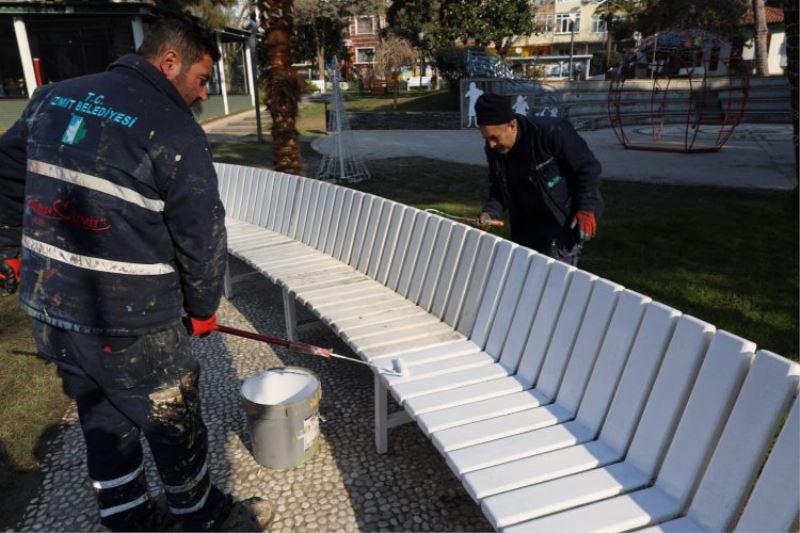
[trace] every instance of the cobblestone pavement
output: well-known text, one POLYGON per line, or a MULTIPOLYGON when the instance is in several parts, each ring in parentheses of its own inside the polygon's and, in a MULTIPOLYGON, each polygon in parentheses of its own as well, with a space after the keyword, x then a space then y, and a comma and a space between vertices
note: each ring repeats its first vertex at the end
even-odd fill
MULTIPOLYGON (((383 456, 375 454, 372 422, 373 392, 372 372, 368 368, 335 359, 328 360, 297 355, 250 340, 216 334, 196 341, 195 349, 203 368, 201 387, 204 418, 209 428, 212 481, 239 500, 258 495, 274 503, 275 514, 268 531, 490 531, 490 526, 437 451, 414 423, 391 429, 389 453, 383 456), (262 369, 287 365, 304 366, 320 375, 322 384, 320 452, 297 468, 278 471, 257 465, 246 447, 245 416, 239 407, 240 382, 262 369)), ((27 531, 102 531, 86 471, 83 440, 74 410, 64 418, 64 427, 53 442, 43 467, 43 483, 36 498, 30 503, 16 529, 27 531)), ((284 335, 280 290, 258 275, 237 282, 233 301, 224 300, 217 316, 220 323, 273 335, 284 335)), ((324 346, 333 346, 339 354, 350 352, 326 326, 312 321, 299 329, 302 340, 324 346)), ((151 458, 146 458, 151 495, 157 499, 161 490, 151 458)), ((247 267, 232 259, 233 275, 247 271, 247 267)), ((300 318, 310 318, 310 314, 300 312, 300 318)))

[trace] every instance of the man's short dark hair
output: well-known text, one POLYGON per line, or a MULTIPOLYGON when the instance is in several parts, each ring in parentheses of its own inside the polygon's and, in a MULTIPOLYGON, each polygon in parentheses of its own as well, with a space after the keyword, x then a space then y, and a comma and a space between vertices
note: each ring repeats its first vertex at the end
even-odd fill
POLYGON ((172 49, 179 53, 185 69, 186 68, 200 61, 204 54, 209 54, 216 63, 220 58, 220 52, 217 46, 213 33, 188 16, 180 14, 170 14, 161 16, 150 25, 143 41, 137 53, 147 59, 152 60, 157 58, 167 50, 172 49))

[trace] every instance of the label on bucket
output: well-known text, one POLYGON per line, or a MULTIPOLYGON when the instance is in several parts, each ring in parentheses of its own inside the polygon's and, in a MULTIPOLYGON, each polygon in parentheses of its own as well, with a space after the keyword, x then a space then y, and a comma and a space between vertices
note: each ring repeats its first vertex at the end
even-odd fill
POLYGON ((319 434, 319 417, 317 413, 304 418, 304 431, 303 435, 304 451, 307 451, 312 445, 319 434))

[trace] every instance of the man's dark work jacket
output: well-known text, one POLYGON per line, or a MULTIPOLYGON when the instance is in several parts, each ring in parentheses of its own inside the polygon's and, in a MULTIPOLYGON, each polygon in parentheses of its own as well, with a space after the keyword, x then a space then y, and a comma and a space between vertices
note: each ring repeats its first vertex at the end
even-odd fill
POLYGON ((518 133, 515 144, 506 155, 485 147, 489 170, 490 192, 484 210, 494 218, 501 218, 506 209, 509 214, 512 240, 544 252, 552 240, 563 246, 571 235, 569 226, 576 211, 591 211, 598 219, 604 205, 599 190, 601 166, 584 141, 567 120, 549 117, 528 118, 517 114, 518 133))
POLYGON ((180 320, 183 312, 202 319, 215 313, 221 295, 226 255, 224 212, 205 135, 175 87, 144 58, 128 54, 110 66, 107 72, 62 81, 37 91, 18 122, 0 139, 0 259, 20 254, 22 265, 20 292, 21 308, 38 320, 65 329, 94 334, 134 336, 170 327, 180 320))

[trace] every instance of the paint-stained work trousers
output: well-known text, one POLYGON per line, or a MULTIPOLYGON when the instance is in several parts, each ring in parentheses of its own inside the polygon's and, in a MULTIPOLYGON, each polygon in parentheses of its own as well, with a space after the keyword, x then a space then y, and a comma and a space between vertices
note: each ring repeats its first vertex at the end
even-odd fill
POLYGON ((198 389, 199 367, 191 352, 189 337, 181 325, 138 337, 110 337, 81 334, 34 321, 34 334, 40 356, 57 364, 66 394, 76 401, 87 450, 88 473, 95 492, 103 525, 114 531, 156 530, 154 504, 148 497, 140 433, 147 439, 159 472, 170 511, 186 530, 198 531, 207 529, 227 511, 225 497, 210 481, 207 458, 208 447, 207 430, 202 420, 198 389))

